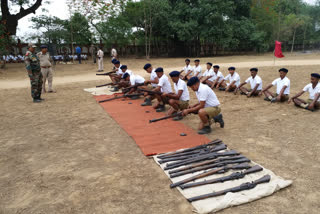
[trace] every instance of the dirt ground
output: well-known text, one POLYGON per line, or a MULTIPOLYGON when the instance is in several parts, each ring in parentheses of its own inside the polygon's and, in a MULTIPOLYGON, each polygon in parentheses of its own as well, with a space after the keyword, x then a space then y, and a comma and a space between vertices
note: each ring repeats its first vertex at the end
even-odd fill
MULTIPOLYGON (((0 71, 0 134, 0 213, 146 213, 181 213, 185 214, 192 213, 192 207, 178 191, 169 189, 170 181, 153 160, 144 156, 134 142, 119 126, 95 101, 90 94, 82 90, 103 83, 106 77, 95 77, 96 66, 89 63, 81 65, 57 65, 55 69, 55 86, 57 93, 44 95, 46 101, 40 104, 32 104, 28 79, 22 64, 9 65, 6 70, 0 71)), ((208 137, 212 139, 220 138, 231 148, 236 150, 284 178, 293 180, 293 185, 269 197, 247 204, 227 209, 219 212, 223 214, 272 213, 319 213, 320 207, 319 177, 320 177, 319 111, 314 113, 286 104, 271 104, 260 98, 249 98, 217 91, 217 95, 222 104, 222 111, 226 125, 224 129, 216 127, 208 137)), ((277 59, 274 67, 272 55, 201 58, 203 70, 207 61, 222 65, 221 71, 225 74, 228 64, 235 64, 243 82, 249 75, 249 68, 253 65, 258 68, 265 85, 279 76, 277 70, 281 67, 287 67, 289 71, 288 76, 291 81, 291 95, 297 93, 309 82, 311 72, 320 72, 320 54, 301 54, 289 55, 283 59, 277 59)), ((154 67, 163 66, 166 72, 183 67, 184 59, 161 59, 150 60, 154 67)), ((142 59, 120 59, 134 72, 147 76, 141 68, 147 62, 142 59)), ((194 114, 181 121, 196 130, 199 120, 194 114)), ((105 60, 106 72, 111 65, 105 60)), ((196 99, 192 92, 192 104, 196 99)))

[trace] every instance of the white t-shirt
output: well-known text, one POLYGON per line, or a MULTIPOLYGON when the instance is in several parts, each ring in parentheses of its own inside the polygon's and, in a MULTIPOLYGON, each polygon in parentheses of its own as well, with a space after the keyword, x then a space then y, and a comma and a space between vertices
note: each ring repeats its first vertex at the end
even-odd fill
POLYGON ((187 65, 183 68, 185 75, 191 70, 193 70, 190 64, 187 66, 187 65))
POLYGON ((117 56, 117 52, 116 49, 112 48, 111 52, 111 56, 116 57, 117 56))
POLYGON ((196 67, 195 65, 193 69, 193 74, 194 76, 198 75, 199 78, 201 75, 201 66, 199 65, 196 67))
POLYGON ((121 63, 117 71, 116 72, 117 75, 123 75, 125 73, 123 72, 122 71, 120 68, 122 66, 121 63))
POLYGON ((131 74, 130 77, 130 82, 131 86, 138 84, 144 83, 145 81, 145 80, 142 76, 138 75, 135 75, 131 74))
POLYGON ((198 99, 199 102, 204 101, 205 101, 205 108, 208 107, 215 107, 220 105, 220 103, 216 95, 212 89, 208 86, 204 84, 200 83, 198 90, 196 93, 196 95, 198 99))
POLYGON ((262 90, 262 80, 257 74, 254 79, 253 77, 252 79, 252 76, 248 78, 245 82, 248 83, 250 83, 251 89, 254 89, 258 83, 259 85, 257 89, 258 90, 262 90))
POLYGON ((240 77, 238 73, 237 72, 233 72, 235 73, 231 76, 231 74, 228 74, 225 79, 226 81, 229 80, 230 84, 234 81, 236 81, 235 84, 237 87, 240 85, 240 77))
MULTIPOLYGON (((317 84, 315 88, 312 87, 312 83, 310 83, 304 87, 303 90, 303 91, 308 92, 309 92, 310 95, 309 96, 310 99, 314 100, 315 96, 315 94, 320 93, 320 83, 317 84)), ((319 97, 318 102, 320 102, 320 98, 319 97)))
POLYGON ((189 101, 190 99, 189 91, 188 90, 187 85, 183 80, 179 79, 177 85, 175 82, 174 84, 174 88, 177 95, 178 93, 178 91, 181 90, 183 91, 182 95, 180 96, 180 100, 185 101, 189 101))
POLYGON ((219 76, 219 81, 220 83, 223 79, 224 81, 224 77, 222 73, 223 72, 218 71, 216 74, 213 70, 213 77, 208 80, 213 81, 215 81, 219 76))
POLYGON ((97 51, 97 56, 101 58, 103 58, 104 54, 104 53, 100 48, 98 52, 97 51))
MULTIPOLYGON (((155 70, 156 69, 153 69, 150 75, 150 80, 153 81, 157 78, 158 78, 156 73, 155 70)), ((154 87, 157 87, 158 85, 159 84, 152 83, 150 84, 154 87)))
POLYGON ((284 92, 285 95, 289 95, 290 93, 290 80, 286 77, 282 79, 280 78, 278 78, 272 82, 273 87, 274 86, 277 85, 277 90, 276 90, 277 92, 275 93, 280 94, 281 91, 284 86, 288 86, 287 87, 284 92))
POLYGON ((164 73, 161 78, 159 80, 158 86, 162 87, 161 88, 161 92, 166 93, 172 93, 171 83, 170 83, 168 78, 164 73))
MULTIPOLYGON (((122 78, 126 72, 127 73, 130 75, 130 76, 134 74, 133 73, 132 71, 127 69, 122 75, 122 78)), ((122 71, 122 70, 121 69, 121 71, 122 71)))

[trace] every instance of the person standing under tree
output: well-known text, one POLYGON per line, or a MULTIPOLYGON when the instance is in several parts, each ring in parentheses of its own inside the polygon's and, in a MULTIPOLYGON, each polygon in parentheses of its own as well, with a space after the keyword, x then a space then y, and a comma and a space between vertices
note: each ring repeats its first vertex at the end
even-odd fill
POLYGON ((43 77, 43 81, 42 92, 45 93, 46 91, 45 87, 46 83, 47 78, 48 80, 48 92, 51 93, 55 92, 52 87, 53 76, 52 67, 52 63, 51 65, 52 60, 49 53, 48 54, 48 49, 46 45, 41 45, 40 47, 41 49, 41 53, 40 51, 37 55, 40 61, 41 72, 43 77))
POLYGON ((78 60, 79 60, 79 64, 81 64, 81 51, 82 51, 80 47, 78 45, 76 48, 76 52, 78 60))
POLYGON ((36 46, 29 42, 28 47, 28 51, 26 52, 25 59, 26 69, 28 73, 29 79, 30 77, 31 87, 31 94, 34 103, 38 103, 44 100, 45 99, 41 99, 42 84, 43 79, 40 67, 40 63, 39 59, 35 53, 35 50, 36 46))
POLYGON ((97 53, 98 61, 98 72, 102 72, 103 70, 103 62, 104 52, 102 51, 102 47, 99 47, 99 49, 97 53))
POLYGON ((117 59, 118 61, 118 57, 117 52, 114 46, 113 46, 111 50, 111 59, 114 60, 112 59, 117 59))

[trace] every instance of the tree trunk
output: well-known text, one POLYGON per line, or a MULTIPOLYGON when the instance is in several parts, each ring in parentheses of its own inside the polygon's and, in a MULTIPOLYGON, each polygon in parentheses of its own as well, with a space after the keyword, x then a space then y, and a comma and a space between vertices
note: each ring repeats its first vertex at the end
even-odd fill
POLYGON ((306 33, 307 27, 305 27, 304 31, 303 44, 303 53, 305 50, 305 43, 306 33))
POLYGON ((294 44, 295 40, 296 30, 298 28, 295 28, 294 31, 292 44, 291 51, 292 54, 294 49, 294 44))

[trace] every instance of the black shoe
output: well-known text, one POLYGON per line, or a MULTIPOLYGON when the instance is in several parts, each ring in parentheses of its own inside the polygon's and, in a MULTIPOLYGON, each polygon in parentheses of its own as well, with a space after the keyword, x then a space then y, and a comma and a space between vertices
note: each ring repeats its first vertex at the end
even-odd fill
POLYGON ((173 118, 174 121, 178 121, 183 119, 183 116, 179 115, 173 118))
POLYGON ((111 89, 111 92, 115 92, 119 91, 119 88, 118 87, 114 87, 112 91, 111 89))
POLYGON ((247 94, 241 91, 240 94, 241 95, 247 95, 247 94))
POLYGON ((278 100, 276 98, 272 98, 271 101, 271 103, 274 103, 278 100))
POLYGON ((132 95, 131 100, 135 100, 139 99, 139 96, 135 95, 137 96, 133 96, 132 95))
POLYGON ((140 105, 142 106, 152 106, 152 104, 151 100, 147 98, 146 100, 145 98, 145 102, 140 105))
POLYGON ((209 126, 205 126, 203 129, 199 130, 198 129, 198 134, 202 134, 200 135, 205 134, 209 134, 211 131, 211 127, 209 126))
POLYGON ((219 115, 213 118, 215 123, 219 123, 220 124, 220 128, 224 128, 224 122, 222 114, 219 114, 219 115))
POLYGON ((220 91, 225 91, 227 89, 225 88, 220 87, 219 90, 220 91))
POLYGON ((264 100, 267 101, 272 101, 267 97, 265 97, 264 100))
POLYGON ((35 103, 40 103, 41 101, 41 100, 34 98, 33 101, 35 103))
POLYGON ((165 106, 163 105, 159 105, 159 108, 156 109, 156 112, 164 112, 165 110, 165 106))

